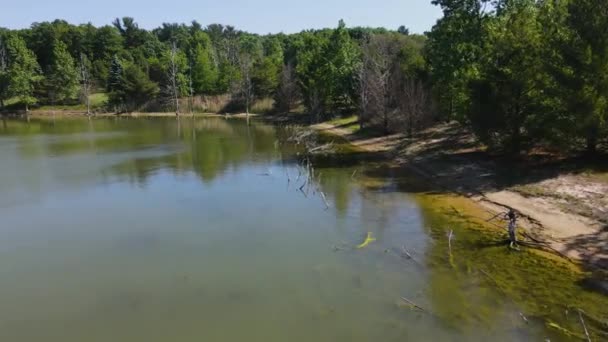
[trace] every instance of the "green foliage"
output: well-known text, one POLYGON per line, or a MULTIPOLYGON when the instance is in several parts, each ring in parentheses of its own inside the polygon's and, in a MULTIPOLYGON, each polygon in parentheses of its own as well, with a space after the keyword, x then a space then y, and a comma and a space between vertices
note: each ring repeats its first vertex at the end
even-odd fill
POLYGON ((214 63, 211 49, 200 43, 195 48, 192 57, 192 69, 191 73, 194 92, 198 94, 218 94, 218 73, 218 69, 214 63))
POLYGON ((491 7, 486 0, 435 0, 435 4, 441 6, 445 16, 434 26, 425 49, 438 108, 445 119, 455 118, 470 125, 480 139, 491 146, 515 153, 542 143, 556 147, 577 146, 579 142, 586 142, 587 150, 592 153, 606 136, 608 109, 608 35, 608 3, 589 0, 578 1, 570 0, 505 0, 493 1, 491 7))
POLYGON ((35 85, 42 80, 40 69, 33 52, 27 48, 24 40, 15 34, 9 34, 5 41, 7 65, 5 77, 8 81, 8 85, 6 89, 6 94, 10 97, 17 97, 21 103, 25 105, 26 112, 30 105, 36 102, 34 95, 35 85))
POLYGON ((112 59, 112 61, 109 69, 107 82, 108 102, 111 106, 117 107, 119 106, 123 106, 126 101, 126 82, 124 78, 124 74, 123 63, 116 54, 112 59))
POLYGON ((352 109, 355 103, 356 91, 356 73, 360 60, 358 48, 346 30, 344 22, 340 21, 338 28, 330 32, 307 32, 303 34, 297 48, 297 65, 296 69, 299 83, 304 97, 304 103, 313 116, 311 120, 316 121, 327 116, 329 112, 347 110, 352 109))
POLYGON ((542 52, 541 28, 537 19, 538 11, 534 0, 500 1, 501 9, 497 17, 487 25, 488 47, 479 64, 480 78, 470 82, 471 93, 468 117, 476 133, 485 143, 517 153, 524 147, 529 146, 543 137, 543 131, 549 113, 543 108, 542 93, 546 84, 542 64, 542 52))
POLYGON ((0 109, 4 109, 5 102, 9 97, 8 84, 9 86, 9 71, 8 66, 9 62, 6 41, 7 32, 1 31, 0 29, 0 109))
POLYGON ((63 103, 67 100, 73 99, 77 94, 79 87, 79 73, 76 67, 74 60, 67 50, 67 46, 62 41, 56 41, 53 48, 52 55, 52 61, 46 76, 46 87, 51 103, 63 103))
POLYGON ((108 96, 108 104, 114 108, 118 112, 134 110, 147 103, 157 95, 159 91, 158 85, 149 79, 148 75, 136 65, 127 61, 121 61, 116 55, 112 61, 107 84, 108 96))
POLYGON ((133 110, 146 103, 155 97, 159 91, 158 85, 150 80, 144 71, 143 71, 136 65, 128 63, 124 69, 124 96, 128 105, 128 110, 133 110))
MULTIPOLYGON (((608 2, 588 0, 433 0, 444 15, 426 36, 411 34, 405 25, 393 31, 382 28, 355 27, 348 29, 342 20, 335 29, 310 30, 294 34, 259 35, 240 31, 231 26, 167 23, 151 31, 141 29, 133 18, 116 19, 111 25, 96 27, 90 24, 72 25, 62 20, 34 24, 28 29, 16 31, 0 30, 0 106, 8 99, 17 97, 26 105, 34 103, 37 95, 44 105, 47 93, 51 102, 66 101, 75 96, 77 69, 74 62, 84 53, 90 61, 89 72, 93 81, 92 92, 107 91, 110 105, 120 110, 140 107, 144 99, 161 104, 173 96, 173 79, 176 83, 178 96, 201 95, 226 95, 236 103, 245 102, 255 108, 254 102, 275 97, 278 110, 287 111, 301 103, 310 115, 310 121, 319 121, 341 113, 364 115, 363 101, 374 107, 389 108, 383 113, 399 119, 409 112, 422 113, 433 107, 439 117, 469 125, 481 140, 490 146, 514 153, 541 144, 554 146, 586 146, 591 153, 608 138, 608 29, 608 2), (391 48, 391 69, 375 74, 376 81, 391 74, 390 80, 368 84, 374 91, 362 89, 362 48, 369 49, 370 36, 397 45, 398 53, 391 48), (46 82, 41 82, 40 69, 46 72, 46 82), (376 94, 373 100, 362 97, 376 94), (380 84, 391 89, 377 89, 380 84), (177 52, 172 55, 173 43, 177 52)), ((381 60, 380 55, 367 52, 368 62, 381 60)), ((395 131, 403 128, 390 124, 395 131)))
POLYGON ((483 9, 488 0, 434 0, 433 3, 441 7, 444 15, 437 23, 429 34, 429 39, 426 47, 427 55, 434 83, 434 90, 437 98, 440 111, 446 119, 456 119, 464 121, 467 116, 469 95, 468 90, 468 82, 478 78, 479 61, 486 48, 485 46, 487 31, 486 27, 489 16, 483 9))
POLYGON ((549 30, 546 38, 549 43, 547 50, 550 54, 549 69, 555 81, 555 87, 552 93, 558 103, 559 108, 566 111, 559 114, 569 119, 571 135, 578 136, 584 138, 588 152, 593 153, 602 137, 606 137, 608 114, 608 59, 608 3, 585 0, 579 1, 547 1, 545 23, 549 30))

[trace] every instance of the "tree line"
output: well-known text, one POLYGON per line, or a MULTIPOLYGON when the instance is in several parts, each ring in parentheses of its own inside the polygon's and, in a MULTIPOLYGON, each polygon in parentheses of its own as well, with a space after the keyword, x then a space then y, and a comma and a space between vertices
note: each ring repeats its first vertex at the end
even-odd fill
POLYGON ((125 17, 105 26, 73 25, 61 20, 34 24, 25 30, 0 30, 0 105, 16 100, 26 109, 34 103, 55 104, 87 102, 91 92, 108 93, 107 109, 118 112, 144 110, 152 104, 177 113, 191 109, 193 99, 199 96, 229 96, 231 110, 248 110, 259 99, 274 98, 274 111, 287 112, 303 108, 312 123, 343 114, 357 114, 361 126, 380 130, 385 133, 404 132, 410 134, 436 120, 456 120, 470 127, 479 140, 493 148, 514 154, 540 145, 564 151, 583 144, 591 154, 606 140, 608 103, 608 3, 588 0, 433 0, 443 11, 443 17, 424 35, 410 34, 405 26, 393 31, 381 28, 348 28, 342 20, 334 29, 309 30, 294 34, 257 35, 218 24, 203 26, 195 21, 190 24, 165 24, 153 30, 140 29, 134 19, 125 17))
POLYGON ((595 153, 599 143, 607 138, 608 98, 608 1, 589 0, 433 0, 443 11, 443 16, 428 35, 426 58, 431 70, 434 96, 440 112, 447 118, 456 119, 469 125, 480 140, 490 146, 514 153, 532 148, 540 144, 562 150, 576 147, 582 141, 589 153, 595 153))

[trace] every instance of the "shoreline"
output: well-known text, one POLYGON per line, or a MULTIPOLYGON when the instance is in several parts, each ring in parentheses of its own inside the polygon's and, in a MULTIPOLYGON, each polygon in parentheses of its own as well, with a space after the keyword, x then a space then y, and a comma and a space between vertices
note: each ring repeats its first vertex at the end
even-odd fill
MULTIPOLYGON (((525 245, 553 253, 571 262, 579 264, 590 270, 608 270, 607 253, 603 247, 608 235, 604 230, 601 222, 563 210, 541 196, 527 196, 509 186, 503 187, 485 186, 486 178, 493 178, 487 175, 498 173, 482 158, 478 160, 480 151, 474 151, 470 144, 464 144, 464 151, 456 147, 456 151, 435 151, 444 147, 438 137, 426 138, 416 137, 409 139, 402 134, 374 137, 366 137, 330 123, 322 123, 309 126, 313 130, 343 138, 349 143, 365 152, 385 154, 386 160, 393 159, 396 166, 413 172, 447 192, 466 198, 488 214, 487 223, 498 229, 506 230, 506 225, 494 217, 513 208, 518 214, 519 234, 526 239, 525 245), (464 168, 459 172, 452 172, 448 163, 455 163, 454 168, 464 168), (429 147, 423 145, 432 145, 433 153, 429 147)), ((569 176, 559 174, 543 182, 553 182, 569 176)))
POLYGON ((189 117, 187 118, 198 117, 202 118, 211 117, 246 118, 248 115, 251 119, 260 115, 251 113, 250 114, 242 113, 227 114, 207 113, 181 113, 177 116, 174 112, 140 112, 120 113, 120 114, 108 112, 96 113, 89 115, 82 111, 68 110, 31 110, 26 117, 24 114, 0 114, 4 118, 70 118, 97 118, 120 117, 146 118, 163 117, 189 117))

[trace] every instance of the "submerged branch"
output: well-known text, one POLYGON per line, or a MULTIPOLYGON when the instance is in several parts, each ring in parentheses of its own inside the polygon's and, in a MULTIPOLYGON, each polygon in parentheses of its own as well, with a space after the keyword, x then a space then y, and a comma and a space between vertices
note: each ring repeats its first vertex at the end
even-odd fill
POLYGON ((582 325, 584 329, 584 332, 588 342, 591 342, 591 339, 588 331, 583 318, 581 310, 579 309, 578 311, 580 320, 582 325))
POLYGON ((425 312, 427 311, 412 301, 404 297, 400 297, 401 299, 410 305, 414 308, 415 308, 421 311, 425 312))

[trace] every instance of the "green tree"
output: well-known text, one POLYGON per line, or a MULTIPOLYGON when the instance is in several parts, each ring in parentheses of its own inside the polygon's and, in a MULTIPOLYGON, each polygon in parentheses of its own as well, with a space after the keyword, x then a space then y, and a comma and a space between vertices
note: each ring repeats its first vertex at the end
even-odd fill
POLYGON ((27 114, 30 105, 36 102, 34 95, 35 85, 42 80, 40 69, 33 52, 27 48, 24 40, 15 34, 10 34, 6 41, 6 45, 8 58, 8 82, 7 93, 11 96, 17 97, 24 106, 27 114))
POLYGON ((471 104, 469 112, 469 119, 477 135, 488 144, 501 147, 512 153, 517 153, 523 148, 528 147, 543 138, 543 131, 549 117, 548 111, 543 106, 544 90, 547 84, 545 74, 543 70, 541 29, 538 19, 538 8, 534 0, 507 0, 498 2, 499 8, 497 18, 488 25, 488 41, 486 53, 480 65, 480 78, 471 83, 471 104))
POLYGON ((548 1, 547 6, 552 6, 553 24, 553 29, 548 39, 552 45, 552 63, 550 69, 556 81, 557 91, 554 93, 569 117, 574 134, 585 139, 587 152, 591 154, 595 153, 601 137, 607 131, 608 110, 608 5, 605 1, 581 0, 577 1, 548 1))
POLYGON ((123 62, 119 58, 116 54, 112 59, 108 74, 106 89, 108 93, 109 104, 113 106, 117 112, 123 111, 122 110, 126 100, 126 82, 124 76, 123 62))
POLYGON ((432 0, 433 4, 440 6, 443 12, 443 17, 439 19, 429 34, 429 39, 426 48, 426 57, 429 62, 439 109, 445 119, 457 119, 464 122, 467 114, 469 96, 468 82, 478 78, 478 69, 481 56, 485 50, 484 44, 487 40, 487 32, 486 25, 490 16, 484 9, 490 0, 432 0))
POLYGON ((312 121, 318 121, 328 116, 328 112, 352 109, 355 103, 356 95, 355 76, 360 60, 360 55, 358 48, 350 37, 343 21, 340 21, 338 28, 330 31, 306 32, 301 36, 296 48, 297 52, 297 74, 305 105, 310 113, 312 121))
POLYGON ((356 95, 356 72, 360 63, 360 53, 359 49, 353 41, 350 36, 343 20, 340 20, 338 27, 333 32, 330 38, 326 51, 328 62, 327 66, 329 74, 331 78, 330 86, 331 98, 331 110, 337 110, 352 109, 355 103, 356 95))
POLYGON ((127 100, 128 110, 133 110, 138 109, 152 99, 154 99, 159 92, 159 88, 157 84, 149 79, 148 75, 137 66, 129 62, 124 69, 124 95, 127 100))
POLYGON ((46 76, 46 88, 50 99, 52 103, 62 103, 75 97, 78 93, 79 75, 78 69, 76 67, 74 60, 67 50, 67 46, 62 41, 56 41, 53 48, 52 55, 52 60, 46 76))
POLYGON ((193 54, 192 69, 192 79, 194 91, 198 94, 217 94, 218 70, 213 60, 212 51, 200 44, 198 44, 195 49, 193 54))
POLYGON ((279 79, 283 64, 283 49, 280 42, 277 38, 271 37, 263 41, 263 56, 255 62, 252 78, 254 93, 260 98, 272 96, 276 90, 279 84, 279 79))
POLYGON ((5 101, 9 95, 8 91, 9 79, 9 75, 8 62, 9 64, 8 55, 8 50, 6 44, 6 32, 0 30, 0 110, 4 109, 5 101))

